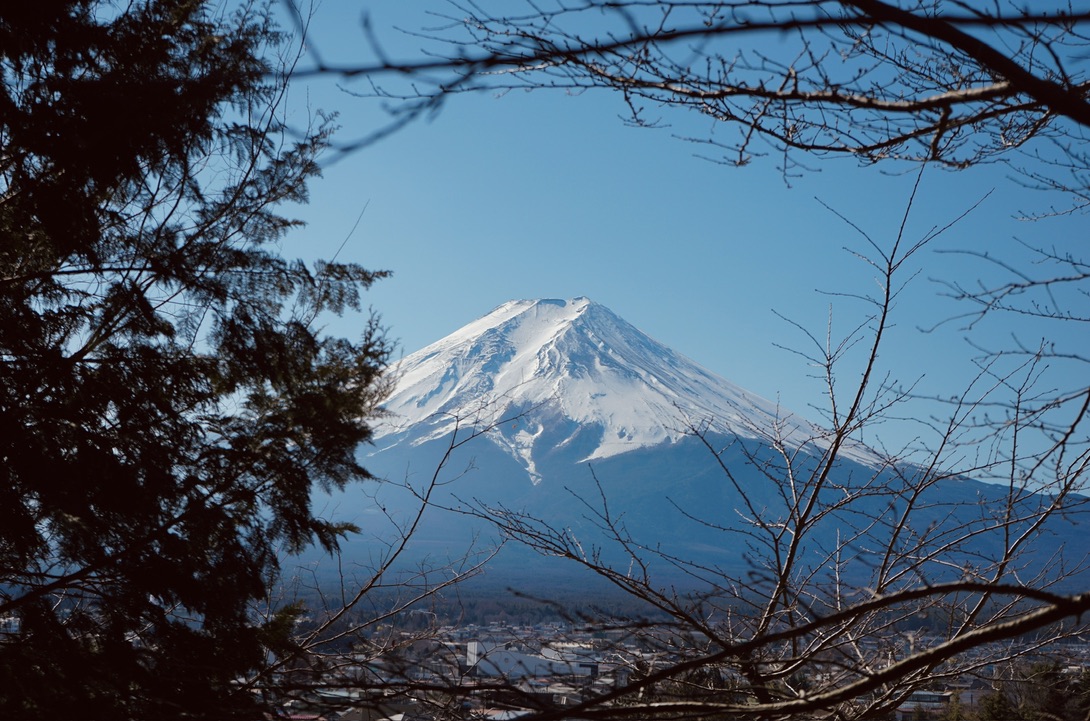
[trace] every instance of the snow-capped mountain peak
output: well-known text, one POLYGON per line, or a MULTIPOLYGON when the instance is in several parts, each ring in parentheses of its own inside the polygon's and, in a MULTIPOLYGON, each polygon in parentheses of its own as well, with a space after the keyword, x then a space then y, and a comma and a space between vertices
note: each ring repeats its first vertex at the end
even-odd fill
POLYGON ((583 460, 603 459, 640 448, 677 442, 693 424, 744 437, 780 440, 795 447, 815 441, 818 434, 811 425, 705 369, 644 334, 601 305, 581 296, 570 300, 516 300, 504 304, 439 341, 404 358, 396 367, 396 387, 384 405, 390 415, 376 431, 377 447, 404 441, 420 443, 447 435, 457 426, 508 419, 486 436, 516 458, 536 482, 536 457, 562 447, 578 447, 583 460))

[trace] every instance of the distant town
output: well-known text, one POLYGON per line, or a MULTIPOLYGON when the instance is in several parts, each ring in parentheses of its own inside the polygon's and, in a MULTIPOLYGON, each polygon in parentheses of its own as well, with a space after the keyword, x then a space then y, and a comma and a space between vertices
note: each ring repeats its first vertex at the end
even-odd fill
MULTIPOLYGON (((546 712, 552 718, 564 718, 565 708, 580 716, 581 704, 607 705, 631 702, 621 690, 639 676, 678 664, 689 649, 671 648, 664 635, 661 643, 648 643, 655 633, 645 628, 636 634, 628 623, 586 629, 570 622, 554 621, 532 624, 498 622, 399 630, 396 625, 381 625, 367 642, 343 653, 324 656, 313 665, 282 670, 276 685, 292 692, 279 705, 282 716, 300 721, 428 721, 463 718, 502 721, 546 712)), ((1009 656, 1010 644, 977 647, 975 671, 952 678, 940 675, 935 682, 906 692, 902 702, 879 718, 894 721, 979 719, 997 721, 993 700, 1018 680, 1019 670, 1047 668, 1057 683, 1074 684, 1090 680, 1090 639, 1085 633, 1020 656, 1016 664, 992 664, 989 659, 1009 656)), ((721 689, 723 698, 741 698, 733 685, 729 666, 702 668, 701 685, 706 690, 721 689)), ((907 633, 900 640, 902 652, 914 653, 945 640, 936 636, 907 633)), ((821 677, 802 681, 820 685, 821 677)), ((639 691, 641 698, 652 690, 639 691)))

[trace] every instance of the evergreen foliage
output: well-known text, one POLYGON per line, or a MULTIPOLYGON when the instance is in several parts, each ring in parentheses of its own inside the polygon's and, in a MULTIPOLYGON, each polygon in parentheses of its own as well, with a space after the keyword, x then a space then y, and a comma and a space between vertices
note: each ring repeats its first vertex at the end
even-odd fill
POLYGON ((313 515, 310 491, 368 477, 354 450, 371 435, 364 416, 373 407, 389 350, 373 318, 359 340, 330 337, 316 324, 321 314, 359 308, 361 291, 383 275, 353 265, 285 260, 278 243, 294 224, 277 208, 304 201, 328 128, 292 140, 278 114, 285 83, 272 59, 287 44, 262 7, 243 7, 233 16, 205 0, 142 0, 122 4, 91 0, 40 0, 0 4, 0 569, 0 614, 19 630, 0 636, 0 718, 229 718, 253 713, 259 697, 237 681, 259 670, 270 652, 285 651, 291 624, 280 617, 266 623, 254 610, 277 575, 279 553, 316 542, 330 550, 347 529, 313 515))

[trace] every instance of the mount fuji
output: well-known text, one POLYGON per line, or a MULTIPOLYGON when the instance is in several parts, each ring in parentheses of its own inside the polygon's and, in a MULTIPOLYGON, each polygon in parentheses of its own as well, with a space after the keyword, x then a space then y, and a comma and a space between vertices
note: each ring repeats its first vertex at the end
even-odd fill
MULTIPOLYGON (((386 448, 408 443, 414 447, 447 436, 471 420, 511 418, 508 423, 499 423, 486 438, 519 463, 534 484, 544 479, 538 467, 540 458, 567 448, 579 449, 572 460, 594 462, 642 449, 675 444, 688 437, 690 428, 751 438, 778 438, 788 445, 802 447, 820 437, 822 432, 804 420, 714 374, 643 333, 601 305, 582 297, 569 300, 521 300, 508 302, 452 334, 405 358, 395 370, 396 388, 384 405, 389 416, 376 430, 377 457, 386 448)), ((857 457, 867 457, 865 450, 852 449, 857 457)))
MULTIPOLYGON (((384 481, 331 498, 339 517, 358 523, 369 537, 376 524, 410 518, 426 493, 430 506, 411 541, 418 557, 450 557, 476 538, 501 537, 473 511, 483 508, 513 509, 579 538, 609 562, 608 542, 602 538, 602 501, 625 534, 646 548, 668 549, 669 556, 739 574, 753 569, 752 546, 723 535, 757 513, 776 518, 787 513, 783 484, 785 457, 791 457, 795 473, 817 467, 831 437, 828 431, 733 384, 657 342, 604 307, 585 298, 511 301, 404 359, 393 369, 392 386, 371 445, 360 450, 362 465, 384 481)), ((922 529, 983 523, 980 510, 1004 494, 997 486, 956 478, 935 483, 912 520, 922 529)), ((824 558, 861 527, 896 510, 888 496, 866 492, 847 514, 833 515, 809 539, 815 559, 824 558)), ((849 444, 838 451, 836 494, 856 483, 873 486, 894 475, 867 447, 849 444)), ((540 577, 542 560, 521 549, 504 550, 495 566, 540 577)), ((1032 555, 1051 559, 1077 530, 1074 525, 1045 533, 1032 555)), ((967 554, 992 555, 1000 551, 977 541, 967 554)), ((347 555, 368 553, 349 544, 347 555)))

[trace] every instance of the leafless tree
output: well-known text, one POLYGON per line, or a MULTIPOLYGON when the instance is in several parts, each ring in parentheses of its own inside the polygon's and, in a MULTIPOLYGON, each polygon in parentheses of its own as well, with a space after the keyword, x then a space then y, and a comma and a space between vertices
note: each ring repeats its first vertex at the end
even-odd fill
POLYGON ((604 87, 623 94, 632 124, 655 127, 673 107, 695 111, 713 121, 706 136, 690 139, 706 144, 724 162, 742 165, 763 154, 776 153, 787 172, 805 155, 852 154, 866 163, 890 159, 927 160, 955 168, 995 160, 1017 161, 1027 155, 1051 165, 1049 172, 1029 171, 1032 182, 1074 190, 1085 203, 1085 156, 1078 143, 1090 122, 1085 73, 1089 12, 1067 3, 846 0, 728 0, 724 2, 561 0, 519 5, 454 1, 422 35, 429 56, 402 62, 385 54, 381 38, 366 24, 376 63, 338 66, 324 62, 318 38, 313 45, 312 64, 298 75, 326 74, 366 80, 362 91, 402 101, 392 106, 399 122, 436 108, 451 94, 469 91, 548 88, 575 91, 604 87))
MULTIPOLYGON (((914 690, 1033 653, 1071 632, 1090 605, 1083 548, 1041 556, 1041 539, 1056 523, 1077 522, 1085 511, 1090 386, 1055 387, 1044 373, 1049 362, 1083 364, 1088 360, 1062 345, 1064 332, 1044 329, 1045 342, 980 351, 977 377, 933 419, 927 443, 918 448, 863 449, 859 432, 899 413, 923 391, 898 386, 883 374, 879 361, 898 294, 920 252, 936 235, 908 239, 903 222, 885 242, 860 231, 866 251, 858 254, 880 281, 878 294, 851 295, 869 308, 853 333, 840 339, 810 335, 806 359, 821 371, 828 390, 827 428, 801 447, 772 431, 760 444, 725 447, 698 418, 690 425, 741 500, 733 518, 720 518, 684 508, 690 521, 748 549, 753 566, 745 575, 695 563, 630 535, 608 497, 584 500, 607 545, 622 552, 624 563, 614 563, 563 528, 509 508, 479 508, 512 539, 580 565, 649 605, 648 619, 585 618, 619 633, 641 651, 615 655, 628 679, 563 708, 523 699, 546 717, 870 717, 899 707, 914 690), (963 477, 994 482, 987 493, 974 497, 973 513, 940 503, 936 490, 963 477), (705 592, 685 595, 655 580, 663 564, 688 575, 705 592), (844 477, 844 467, 865 455, 868 473, 844 477), (739 454, 761 481, 755 486, 731 457, 739 454), (868 348, 860 367, 850 365, 861 344, 868 348), (830 526, 841 533, 836 543, 825 543, 830 526)), ((1090 203, 1086 50, 1090 13, 1073 5, 923 0, 669 2, 652 0, 578 1, 495 6, 474 2, 452 3, 439 28, 421 33, 434 52, 423 59, 400 61, 383 54, 381 37, 371 36, 377 62, 333 67, 315 49, 308 73, 361 79, 365 93, 393 100, 394 126, 439 107, 452 93, 519 89, 614 90, 624 97, 632 124, 653 127, 675 109, 694 111, 710 121, 707 135, 687 139, 706 145, 712 158, 735 166, 772 154, 786 175, 800 171, 809 156, 850 155, 865 163, 897 161, 957 169, 988 162, 1010 163, 1030 186, 1062 191, 1073 201, 1059 212, 1080 212, 1090 203)), ((949 293, 968 304, 967 326, 998 313, 1014 313, 1068 329, 1085 321, 1086 262, 1060 251, 1036 247, 1038 274, 975 249, 966 250, 1009 274, 991 286, 950 280, 949 293)))
MULTIPOLYGON (((600 535, 591 537, 520 510, 482 504, 476 509, 513 541, 581 566, 644 604, 645 612, 625 617, 607 613, 568 616, 578 629, 598 637, 589 651, 601 664, 600 675, 565 677, 564 692, 546 694, 526 680, 534 669, 515 664, 508 675, 470 678, 455 658, 423 669, 423 658, 447 651, 424 634, 380 636, 369 657, 384 664, 365 678, 345 675, 345 688, 366 688, 379 708, 417 708, 444 719, 466 713, 465 703, 498 703, 530 709, 542 718, 688 718, 714 716, 756 718, 873 718, 909 704, 913 692, 977 678, 996 682, 993 669, 1059 653, 1057 643, 1083 630, 1079 619, 1089 608, 1086 548, 1050 545, 1044 537, 1062 524, 1086 522, 1084 457, 1068 457, 1076 442, 1056 443, 1045 421, 1054 408, 1040 408, 1038 355, 1003 370, 994 358, 931 426, 938 443, 879 450, 859 443, 860 431, 902 414, 916 399, 916 389, 897 386, 884 372, 881 359, 898 299, 922 251, 950 226, 938 227, 918 238, 908 238, 904 221, 886 240, 855 227, 864 250, 854 256, 869 265, 880 282, 874 293, 837 295, 864 304, 856 329, 840 339, 807 334, 810 351, 802 351, 829 389, 825 428, 799 444, 794 426, 746 427, 733 440, 715 434, 698 418, 689 427, 738 499, 732 508, 678 506, 688 524, 717 533, 723 545, 746 548, 749 567, 741 571, 695 561, 627 530, 621 498, 585 496, 586 514, 600 535), (998 423, 977 420, 998 407, 1006 412, 998 423), (961 478, 993 480, 987 487, 961 478), (662 582, 682 574, 685 584, 662 582)), ((453 436, 439 469, 453 463, 457 451, 498 422, 485 413, 464 421, 470 433, 453 436)), ((331 687, 330 670, 350 671, 359 658, 327 653, 328 664, 302 688, 331 687)), ((313 635, 311 659, 322 644, 313 635)), ((364 623, 348 630, 353 634, 368 631, 364 623)), ((440 482, 438 469, 427 489, 440 482)))
POLYGON ((1085 548, 1055 548, 1042 539, 1060 524, 1086 522, 1086 454, 1076 450, 1075 429, 1055 439, 1039 401, 1039 354, 1004 371, 994 357, 961 395, 944 401, 945 415, 932 426, 937 443, 882 451, 858 443, 859 431, 904 413, 917 391, 896 385, 882 370, 880 359, 896 301, 919 251, 947 228, 937 228, 918 239, 907 238, 904 224, 885 242, 856 228, 867 251, 857 254, 880 280, 878 292, 851 296, 868 308, 854 331, 838 341, 809 334, 808 362, 819 369, 828 389, 827 427, 801 444, 779 428, 743 428, 736 439, 723 439, 695 420, 687 430, 702 441, 739 500, 733 508, 678 508, 690 524, 717 532, 724 546, 747 548, 748 569, 741 571, 699 563, 629 532, 617 498, 584 498, 588 516, 600 532, 597 542, 516 509, 482 506, 480 511, 513 539, 548 555, 566 558, 648 604, 646 617, 583 619, 586 624, 626 630, 613 655, 629 666, 625 682, 586 695, 572 707, 535 706, 547 717, 615 718, 622 717, 869 718, 891 713, 916 691, 988 676, 985 670, 1055 650, 1057 642, 1082 629, 1079 619, 1090 607, 1090 593, 1084 592, 1088 558, 1085 548), (666 585, 660 580, 664 569, 685 574, 687 585, 666 585), (968 478, 987 479, 959 497, 950 490, 968 478), (861 343, 868 347, 857 367, 848 351, 861 343), (1004 412, 995 423, 977 420, 998 407, 1004 412))

